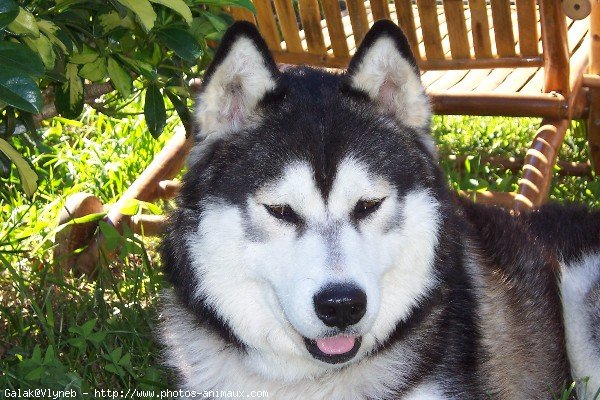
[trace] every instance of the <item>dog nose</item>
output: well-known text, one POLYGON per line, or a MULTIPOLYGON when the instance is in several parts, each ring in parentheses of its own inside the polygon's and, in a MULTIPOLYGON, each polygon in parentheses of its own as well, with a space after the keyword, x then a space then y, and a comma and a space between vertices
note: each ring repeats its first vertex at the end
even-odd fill
POLYGON ((344 330, 348 325, 353 325, 359 322, 366 312, 367 298, 366 293, 362 290, 354 285, 342 284, 338 284, 326 287, 314 296, 314 305, 317 316, 322 320, 325 325, 332 327, 337 327, 344 330))

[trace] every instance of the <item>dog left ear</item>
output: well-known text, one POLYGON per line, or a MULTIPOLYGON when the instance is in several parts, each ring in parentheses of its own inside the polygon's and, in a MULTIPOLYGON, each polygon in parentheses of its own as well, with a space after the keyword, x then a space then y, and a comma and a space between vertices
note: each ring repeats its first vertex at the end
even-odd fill
POLYGON ((350 63, 348 68, 346 85, 353 89, 367 94, 370 99, 386 112, 391 114, 400 122, 410 127, 428 129, 431 116, 431 108, 420 78, 420 73, 408 42, 401 29, 392 22, 387 20, 381 20, 376 22, 367 34, 350 63))
POLYGON ((266 95, 275 90, 279 73, 275 62, 268 49, 266 44, 253 24, 241 21, 232 25, 224 35, 213 61, 207 70, 197 99, 196 120, 199 130, 197 140, 202 141, 208 138, 214 141, 228 134, 245 127, 258 117, 258 109, 261 101, 266 95))

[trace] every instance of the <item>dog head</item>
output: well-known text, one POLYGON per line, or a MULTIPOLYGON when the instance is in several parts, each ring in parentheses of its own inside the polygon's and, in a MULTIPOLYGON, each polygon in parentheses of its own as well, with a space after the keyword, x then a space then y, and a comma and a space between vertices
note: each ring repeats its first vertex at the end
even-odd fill
POLYGON ((413 55, 401 30, 390 21, 379 21, 371 28, 345 73, 337 74, 300 66, 281 73, 253 24, 237 23, 226 33, 212 65, 208 69, 197 102, 198 133, 183 187, 163 249, 165 269, 181 300, 203 320, 206 326, 243 349, 249 365, 263 373, 291 379, 318 374, 353 363, 386 345, 399 325, 408 319, 438 284, 434 255, 447 191, 436 162, 434 144, 429 134, 430 109, 413 55))

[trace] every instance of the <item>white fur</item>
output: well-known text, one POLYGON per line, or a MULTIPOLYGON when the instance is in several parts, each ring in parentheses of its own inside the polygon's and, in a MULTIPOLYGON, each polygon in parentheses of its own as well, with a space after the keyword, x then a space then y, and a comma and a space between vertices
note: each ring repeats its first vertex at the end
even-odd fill
POLYGON ((564 267, 560 286, 561 290, 566 334, 567 350, 574 378, 579 379, 589 377, 586 391, 582 384, 578 388, 580 397, 586 399, 593 399, 593 396, 600 387, 600 356, 598 352, 599 343, 594 343, 591 336, 589 315, 593 313, 600 314, 600 309, 591 309, 589 303, 586 299, 591 289, 600 282, 600 254, 588 254, 579 261, 564 267))
MULTIPOLYGON (((195 272, 200 282, 196 295, 206 297, 206 302, 233 328, 234 332, 249 348, 247 356, 231 353, 239 368, 245 368, 256 383, 261 380, 292 383, 308 379, 320 379, 336 370, 361 360, 375 345, 388 337, 398 322, 408 317, 420 300, 436 282, 433 270, 434 253, 439 225, 438 202, 425 190, 414 190, 400 198, 394 187, 384 179, 370 173, 364 164, 350 158, 341 163, 327 202, 322 197, 314 181, 312 168, 307 163, 297 162, 289 165, 280 178, 268 184, 249 197, 245 209, 224 203, 218 199, 208 199, 196 235, 187 238, 195 272), (353 282, 367 293, 367 312, 361 321, 353 327, 355 334, 363 336, 360 352, 349 363, 333 365, 315 360, 307 351, 302 336, 314 339, 325 336, 329 329, 316 316, 312 299, 320 289, 334 282, 353 282), (263 204, 289 204, 306 223, 305 231, 299 236, 296 227, 270 216, 263 204), (350 214, 359 199, 385 198, 379 210, 355 226, 351 223, 350 214)), ((211 381, 204 375, 213 369, 199 365, 193 372, 194 380, 211 381)), ((405 357, 397 355, 390 361, 370 361, 368 365, 382 363, 410 362, 405 357)), ((235 383, 240 372, 233 368, 221 378, 235 383)), ((216 343, 209 343, 202 352, 215 351, 216 343)), ((201 357, 186 347, 185 357, 201 357)), ((381 370, 382 380, 392 378, 381 370)), ((354 385, 347 389, 352 392, 358 390, 354 385)), ((401 376, 397 368, 393 372, 401 376)))
POLYGON ((196 122, 200 129, 200 140, 208 141, 195 149, 191 159, 195 160, 199 155, 195 153, 199 153, 208 143, 217 140, 230 133, 255 120, 258 116, 254 114, 258 103, 264 96, 268 92, 275 88, 275 78, 267 67, 262 56, 252 41, 245 37, 240 37, 235 41, 226 57, 216 68, 212 76, 197 99, 196 122))
POLYGON ((428 382, 420 384, 416 387, 402 399, 405 400, 450 400, 450 397, 446 396, 441 389, 439 384, 434 382, 428 382))
MULTIPOLYGON (((368 94, 370 98, 379 103, 384 111, 388 112, 395 116, 397 120, 406 125, 415 128, 428 128, 431 116, 431 107, 420 78, 411 65, 401 54, 397 49, 394 42, 390 37, 382 36, 368 49, 361 63, 352 76, 352 85, 368 94)), ((428 130, 421 139, 428 147, 431 153, 435 155, 435 146, 428 130)))

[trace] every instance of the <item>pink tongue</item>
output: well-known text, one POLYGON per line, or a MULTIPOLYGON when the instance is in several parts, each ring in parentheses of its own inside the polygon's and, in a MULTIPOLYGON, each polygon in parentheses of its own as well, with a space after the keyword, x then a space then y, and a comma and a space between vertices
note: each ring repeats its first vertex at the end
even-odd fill
POLYGON ((316 339, 316 343, 318 348, 324 353, 330 355, 337 355, 346 353, 350 351, 354 346, 356 341, 355 337, 343 336, 337 336, 335 337, 326 338, 320 339, 316 339))

